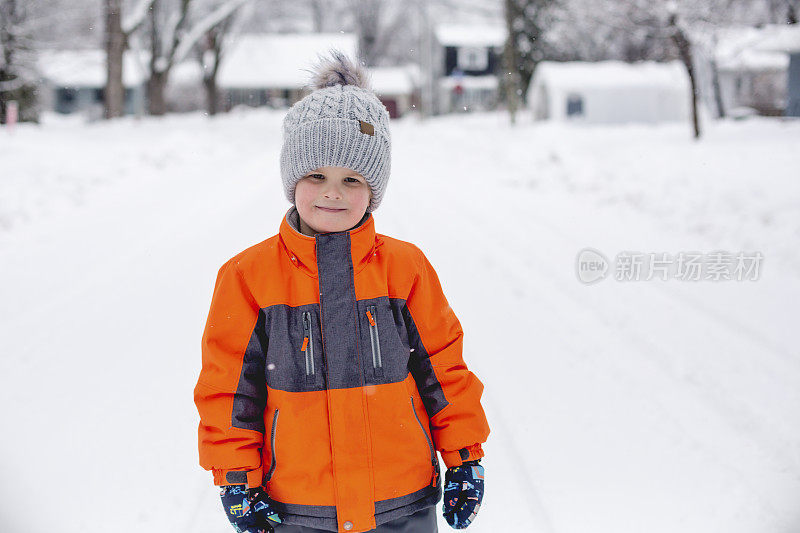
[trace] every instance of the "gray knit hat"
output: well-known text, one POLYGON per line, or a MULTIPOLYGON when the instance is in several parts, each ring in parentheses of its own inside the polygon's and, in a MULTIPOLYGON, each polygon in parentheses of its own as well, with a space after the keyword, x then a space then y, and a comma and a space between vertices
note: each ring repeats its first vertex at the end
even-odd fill
POLYGON ((331 50, 332 60, 322 59, 313 73, 309 84, 313 91, 291 107, 283 122, 283 144, 280 157, 281 175, 287 199, 294 204, 296 183, 309 171, 325 166, 337 166, 351 169, 364 176, 374 195, 366 211, 374 211, 381 203, 390 174, 391 160, 391 142, 389 128, 389 113, 372 90, 365 67, 350 60, 341 51, 331 50))

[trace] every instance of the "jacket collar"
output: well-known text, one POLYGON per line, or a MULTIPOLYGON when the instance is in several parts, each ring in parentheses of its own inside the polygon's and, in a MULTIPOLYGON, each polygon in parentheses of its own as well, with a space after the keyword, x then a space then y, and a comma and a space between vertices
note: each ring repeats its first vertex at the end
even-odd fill
MULTIPOLYGON (((317 275, 318 267, 316 253, 318 236, 309 236, 301 233, 299 227, 299 215, 294 205, 287 212, 281 223, 279 231, 280 239, 293 265, 304 270, 313 276, 317 275)), ((366 212, 358 224, 352 229, 338 233, 350 233, 351 257, 355 271, 360 270, 361 263, 369 261, 382 241, 376 237, 374 226, 374 218, 370 212, 366 212)))

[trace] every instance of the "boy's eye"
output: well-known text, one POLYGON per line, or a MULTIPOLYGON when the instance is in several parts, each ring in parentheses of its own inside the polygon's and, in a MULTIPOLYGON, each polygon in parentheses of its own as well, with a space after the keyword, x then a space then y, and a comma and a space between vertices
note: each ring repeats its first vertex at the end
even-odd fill
MULTIPOLYGON (((304 177, 311 178, 317 180, 322 180, 326 179, 324 175, 317 173, 312 173, 314 174, 309 174, 304 177)), ((358 184, 363 183, 359 179, 352 177, 345 177, 345 181, 350 184, 358 184)))

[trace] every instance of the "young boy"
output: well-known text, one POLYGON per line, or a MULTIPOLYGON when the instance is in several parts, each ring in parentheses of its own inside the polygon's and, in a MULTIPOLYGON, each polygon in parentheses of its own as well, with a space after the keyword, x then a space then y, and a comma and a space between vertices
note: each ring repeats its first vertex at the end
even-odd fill
POLYGON ((237 254, 219 269, 202 343, 203 366, 193 395, 200 415, 199 446, 201 467, 212 471, 227 515, 236 531, 341 532, 389 531, 429 533, 437 531, 435 507, 442 495, 437 449, 445 462, 444 515, 451 527, 466 528, 473 519, 483 497, 483 468, 479 463, 489 429, 480 401, 483 385, 462 361, 462 328, 446 299, 434 269, 415 245, 375 233, 373 213, 383 198, 390 171, 389 113, 369 88, 364 68, 335 51, 332 60, 324 61, 312 78, 314 91, 291 107, 284 121, 281 171, 286 197, 293 204, 282 221, 278 234, 237 254))

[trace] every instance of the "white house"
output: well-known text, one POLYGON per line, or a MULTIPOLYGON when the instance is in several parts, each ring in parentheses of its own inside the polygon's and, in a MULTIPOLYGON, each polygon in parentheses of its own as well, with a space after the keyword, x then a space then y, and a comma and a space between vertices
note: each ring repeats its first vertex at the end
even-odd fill
POLYGON ((690 87, 688 77, 682 64, 677 61, 667 63, 643 62, 631 64, 618 61, 596 62, 544 62, 539 64, 530 83, 526 100, 535 120, 571 120, 589 123, 606 123, 682 121, 688 119, 690 112, 690 87))
POLYGON ((766 36, 757 46, 758 49, 767 52, 776 52, 788 55, 789 60, 787 75, 786 101, 783 115, 794 117, 800 117, 800 25, 795 24, 776 28, 771 35, 766 36))
POLYGON ((246 34, 238 36, 231 45, 223 59, 217 79, 217 84, 224 96, 224 102, 227 108, 241 104, 257 106, 268 105, 275 107, 285 107, 300 99, 310 76, 310 72, 321 56, 328 56, 330 48, 336 48, 351 58, 357 58, 357 35, 346 33, 309 33, 305 34, 246 34))
POLYGON ((787 71, 790 56, 780 51, 759 49, 762 42, 779 33, 783 25, 767 25, 761 28, 747 27, 721 28, 715 50, 715 57, 719 74, 720 92, 724 109, 729 112, 738 108, 750 108, 761 114, 768 115, 781 115, 786 105, 787 71))
MULTIPOLYGON (((97 48, 84 50, 41 50, 38 54, 38 66, 40 74, 40 93, 43 107, 61 113, 82 113, 95 118, 102 116, 103 102, 103 93, 106 82, 106 52, 97 48)), ((146 66, 139 61, 134 53, 129 51, 123 55, 123 83, 125 90, 125 112, 130 114, 143 112, 145 103, 146 66)))

